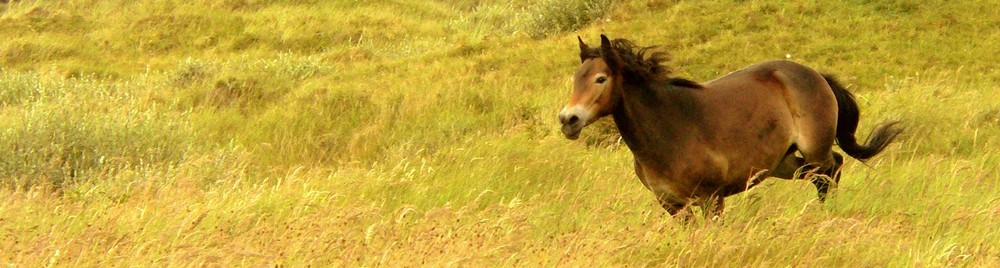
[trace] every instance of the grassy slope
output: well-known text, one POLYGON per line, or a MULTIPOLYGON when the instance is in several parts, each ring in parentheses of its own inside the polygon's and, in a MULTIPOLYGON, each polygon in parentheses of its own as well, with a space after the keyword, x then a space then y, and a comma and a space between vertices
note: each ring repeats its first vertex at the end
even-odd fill
POLYGON ((824 266, 999 265, 1000 258, 998 153, 992 151, 1000 142, 1000 98, 995 93, 1000 73, 991 59, 999 49, 1000 6, 992 1, 861 1, 766 3, 755 1, 639 1, 614 4, 607 15, 575 32, 558 33, 576 17, 602 13, 609 5, 553 0, 546 5, 590 8, 587 12, 517 1, 363 1, 148 1, 17 1, 0 8, 0 193, 0 263, 66 266, 244 264, 436 265, 585 264, 714 266, 721 264, 824 266), (630 152, 618 143, 609 121, 587 129, 581 142, 567 142, 558 134, 553 117, 568 96, 568 78, 576 66, 576 34, 594 43, 600 33, 629 38, 641 44, 661 44, 673 54, 677 74, 703 81, 758 61, 786 56, 841 77, 859 97, 863 132, 882 120, 903 119, 909 128, 897 144, 867 166, 850 161, 838 195, 825 205, 816 204, 811 184, 770 180, 755 190, 730 198, 725 217, 719 222, 679 225, 664 214, 632 174, 630 152))

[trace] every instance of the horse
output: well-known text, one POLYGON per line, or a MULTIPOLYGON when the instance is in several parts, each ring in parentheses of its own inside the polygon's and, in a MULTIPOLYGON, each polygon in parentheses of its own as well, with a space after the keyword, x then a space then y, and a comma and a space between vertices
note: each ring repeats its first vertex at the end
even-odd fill
POLYGON ((692 206, 702 207, 702 212, 720 215, 724 209, 724 198, 748 190, 765 178, 774 177, 789 180, 810 180, 817 190, 819 202, 825 201, 829 191, 839 183, 843 156, 832 150, 835 142, 850 157, 864 161, 882 152, 902 131, 897 121, 884 122, 875 127, 864 144, 859 144, 854 136, 861 116, 854 96, 831 75, 819 73, 811 68, 788 60, 774 60, 757 63, 704 83, 669 76, 672 71, 663 64, 669 59, 665 52, 652 52, 654 47, 639 47, 627 39, 610 40, 602 33, 600 47, 591 48, 578 36, 581 63, 573 76, 573 90, 567 105, 558 114, 562 133, 570 140, 578 139, 583 128, 606 116, 611 116, 624 142, 633 155, 635 173, 642 183, 670 215, 689 214, 692 206))

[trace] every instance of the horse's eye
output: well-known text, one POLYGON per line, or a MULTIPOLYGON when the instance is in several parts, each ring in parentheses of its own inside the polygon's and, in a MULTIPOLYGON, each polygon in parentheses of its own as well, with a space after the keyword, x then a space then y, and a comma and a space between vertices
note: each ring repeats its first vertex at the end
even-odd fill
POLYGON ((596 83, 602 84, 607 81, 606 77, 602 76, 596 79, 596 83))

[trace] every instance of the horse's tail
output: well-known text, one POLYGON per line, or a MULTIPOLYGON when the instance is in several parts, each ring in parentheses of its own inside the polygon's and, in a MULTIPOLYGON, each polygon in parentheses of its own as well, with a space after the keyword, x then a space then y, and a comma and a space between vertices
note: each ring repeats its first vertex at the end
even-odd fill
POLYGON ((836 132, 836 138, 841 149, 853 158, 860 160, 866 160, 876 155, 885 149, 902 131, 902 129, 895 127, 899 122, 895 121, 886 122, 879 125, 869 134, 869 138, 864 145, 858 144, 855 135, 858 126, 860 115, 859 109, 853 95, 844 88, 840 83, 836 81, 832 75, 822 74, 826 81, 832 89, 835 95, 839 111, 836 132))

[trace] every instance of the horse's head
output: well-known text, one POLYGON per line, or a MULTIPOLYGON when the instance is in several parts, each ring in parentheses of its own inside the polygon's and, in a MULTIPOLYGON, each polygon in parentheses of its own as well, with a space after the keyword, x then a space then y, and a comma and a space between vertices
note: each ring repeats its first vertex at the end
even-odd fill
POLYGON ((611 42, 605 35, 601 35, 601 48, 590 48, 578 37, 581 51, 580 55, 582 63, 578 68, 574 76, 573 91, 568 103, 558 116, 562 126, 562 131, 567 138, 573 140, 577 139, 583 128, 603 117, 612 113, 621 100, 621 91, 622 79, 619 54, 611 46, 611 42))

